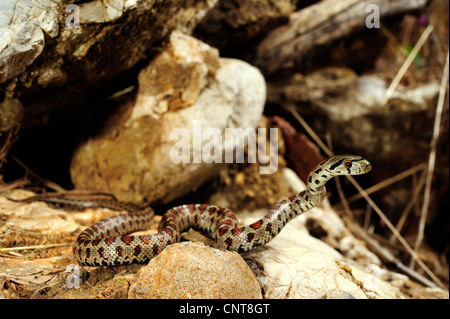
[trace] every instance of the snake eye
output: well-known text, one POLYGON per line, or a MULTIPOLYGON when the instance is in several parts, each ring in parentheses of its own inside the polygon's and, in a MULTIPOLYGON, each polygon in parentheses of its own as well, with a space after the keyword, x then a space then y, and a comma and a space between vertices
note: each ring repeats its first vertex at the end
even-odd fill
POLYGON ((348 169, 351 168, 352 164, 353 163, 349 160, 346 160, 344 163, 344 167, 348 169))

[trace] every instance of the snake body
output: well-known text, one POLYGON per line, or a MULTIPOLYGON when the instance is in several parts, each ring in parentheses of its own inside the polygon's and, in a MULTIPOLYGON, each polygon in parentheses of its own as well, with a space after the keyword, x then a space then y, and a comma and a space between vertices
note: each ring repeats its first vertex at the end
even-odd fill
POLYGON ((225 249, 239 252, 245 252, 267 243, 277 236, 285 225, 291 220, 321 203, 326 195, 325 183, 334 176, 341 175, 355 175, 367 173, 371 168, 371 164, 360 156, 346 155, 341 155, 328 158, 317 166, 309 175, 306 190, 295 194, 277 203, 264 217, 249 225, 242 227, 238 227, 236 217, 231 210, 214 205, 198 204, 182 205, 170 209, 164 214, 159 226, 159 232, 153 235, 125 236, 132 232, 148 228, 154 215, 153 210, 149 207, 143 210, 132 209, 128 214, 121 214, 101 221, 85 229, 78 237, 74 246, 74 254, 78 262, 83 265, 94 266, 115 266, 136 263, 145 263, 160 253, 165 247, 179 241, 182 232, 190 228, 212 233, 216 248, 225 249))

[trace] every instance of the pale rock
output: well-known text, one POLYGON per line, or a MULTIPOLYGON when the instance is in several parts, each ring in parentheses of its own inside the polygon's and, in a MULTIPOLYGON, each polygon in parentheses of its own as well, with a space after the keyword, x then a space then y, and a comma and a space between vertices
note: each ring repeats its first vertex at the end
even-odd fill
POLYGON ((57 37, 59 30, 59 24, 58 19, 59 11, 58 7, 61 0, 37 0, 33 1, 21 0, 14 0, 0 4, 0 83, 5 81, 19 74, 24 71, 26 67, 33 63, 38 56, 42 53, 45 45, 44 32, 51 37, 57 37))
POLYGON ((5 29, 3 26, 0 32, 2 36, 6 35, 5 39, 7 39, 8 43, 0 43, 4 47, 0 49, 0 82, 3 82, 23 72, 27 66, 34 62, 34 61, 41 53, 44 47, 44 35, 41 28, 33 24, 27 23, 22 23, 15 26, 15 30, 5 29))
MULTIPOLYGON (((79 225, 70 218, 65 218, 64 214, 59 210, 48 207, 45 203, 39 202, 34 202, 26 204, 23 204, 10 201, 4 197, 0 197, 0 209, 7 219, 7 221, 0 227, 0 231, 5 234, 11 233, 11 231, 7 231, 7 229, 14 230, 23 234, 36 232, 43 236, 48 236, 54 238, 68 237, 78 229, 79 225)), ((12 197, 19 197, 24 196, 25 199, 32 192, 16 191, 12 197)), ((8 236, 4 235, 3 240, 8 240, 8 236)))
POLYGON ((194 104, 199 96, 200 92, 205 88, 209 77, 215 74, 219 65, 219 54, 217 50, 194 38, 183 34, 179 32, 172 32, 169 41, 170 45, 152 61, 150 65, 141 71, 138 78, 140 84, 138 94, 128 123, 147 115, 151 116, 157 119, 161 118, 165 113, 190 106, 194 104), (160 76, 163 71, 165 76, 160 76))
MULTIPOLYGON (((113 67, 111 73, 117 76, 119 72, 129 69, 142 58, 144 50, 148 49, 150 36, 155 42, 164 39, 172 30, 177 29, 190 34, 197 24, 215 4, 218 0, 209 0, 193 3, 175 3, 168 4, 153 0, 103 0, 81 1, 61 0, 2 0, 0 4, 0 83, 4 82, 21 74, 26 71, 26 67, 31 65, 40 54, 46 55, 32 71, 36 71, 42 65, 43 69, 54 68, 61 68, 57 72, 72 74, 80 71, 80 66, 76 65, 74 73, 68 65, 61 66, 62 55, 71 54, 79 60, 85 58, 89 50, 100 46, 107 50, 118 47, 111 39, 112 35, 121 44, 128 42, 123 40, 121 36, 128 36, 133 39, 132 43, 120 47, 120 52, 129 58, 125 59, 119 54, 115 55, 115 59, 108 54, 103 57, 112 63, 113 67), (128 11, 135 11, 130 14, 131 20, 123 22, 122 28, 134 27, 134 31, 121 35, 114 23, 128 11), (101 30, 102 37, 91 37, 93 30, 90 26, 84 28, 82 26, 96 23, 110 23, 103 29, 99 25, 95 30, 101 30), (139 19, 150 19, 154 15, 151 28, 155 29, 152 34, 139 19), (44 34, 55 40, 44 50, 44 34), (52 60, 45 66, 47 60, 52 60), (135 32, 139 33, 138 37, 135 32)), ((88 72, 96 73, 101 77, 105 72, 101 68, 108 67, 101 57, 95 55, 94 60, 85 59, 84 63, 98 65, 100 70, 94 70, 90 67, 88 72)), ((83 74, 83 81, 91 78, 93 74, 83 74)), ((40 70, 34 73, 38 75, 44 70, 40 70)), ((108 80, 114 76, 105 76, 108 80)))
MULTIPOLYGON (((348 294, 348 298, 401 298, 402 296, 398 288, 383 280, 377 276, 378 272, 373 271, 374 267, 367 267, 364 263, 359 264, 341 254, 324 242, 309 235, 304 227, 296 228, 303 223, 294 220, 285 226, 278 236, 263 247, 251 251, 243 256, 256 275, 266 299, 293 298, 291 299, 304 298, 312 299, 321 298, 341 298, 348 294), (351 269, 350 273, 345 269, 351 269)), ((254 220, 239 219, 245 224, 254 220)))
MULTIPOLYGON (((268 299, 281 298, 403 298, 399 288, 382 279, 382 272, 378 266, 381 262, 377 256, 368 250, 362 242, 354 237, 346 228, 344 223, 331 208, 328 202, 324 201, 321 206, 314 208, 290 221, 273 240, 264 246, 242 255, 255 273, 264 293, 263 297, 268 299), (308 219, 315 219, 327 233, 325 242, 310 235, 307 229, 308 219)), ((240 213, 238 216, 240 225, 247 225, 257 220, 267 213, 266 211, 240 213)), ((297 192, 305 188, 301 181, 287 170, 284 175, 289 176, 288 182, 297 192)))
POLYGON ((314 252, 302 247, 294 247, 281 250, 273 248, 268 244, 263 248, 252 252, 246 255, 245 258, 255 273, 263 291, 265 299, 315 299, 326 298, 327 293, 333 291, 344 291, 350 294, 356 298, 365 298, 364 294, 355 282, 345 276, 342 276, 341 271, 335 259, 324 254, 314 252))
MULTIPOLYGON (((381 103, 388 89, 385 81, 381 77, 371 75, 356 78, 354 84, 346 90, 343 90, 341 96, 336 97, 332 103, 323 104, 319 103, 319 107, 329 114, 330 118, 338 122, 344 122, 353 119, 358 119, 365 115, 370 114, 370 112, 376 112, 384 107, 381 103), (354 101, 352 104, 350 101, 354 101)), ((430 83, 411 89, 403 90, 399 88, 393 92, 391 99, 397 99, 409 104, 414 105, 410 108, 421 109, 426 109, 426 105, 436 97, 439 91, 439 85, 436 83, 430 83)))
POLYGON ((131 283, 128 298, 151 299, 155 298, 198 299, 225 299, 239 299, 243 298, 248 299, 261 298, 260 287, 254 275, 243 259, 237 253, 215 249, 199 243, 184 242, 169 246, 163 252, 153 259, 137 273, 135 280, 131 283))
POLYGON ((124 0, 106 0, 102 1, 93 1, 79 4, 80 23, 95 23, 112 22, 121 17, 124 11, 124 0))

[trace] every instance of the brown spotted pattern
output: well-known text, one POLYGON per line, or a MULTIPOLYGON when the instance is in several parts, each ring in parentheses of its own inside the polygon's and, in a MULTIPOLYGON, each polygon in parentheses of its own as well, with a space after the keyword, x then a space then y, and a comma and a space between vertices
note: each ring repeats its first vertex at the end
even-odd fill
POLYGON ((247 226, 238 227, 236 216, 231 210, 213 205, 199 204, 182 205, 172 208, 165 213, 159 225, 159 231, 156 235, 133 236, 124 236, 132 232, 148 228, 154 215, 152 208, 141 210, 124 206, 131 213, 118 215, 101 221, 85 229, 79 236, 74 246, 74 253, 79 263, 83 265, 96 266, 115 266, 134 263, 144 263, 160 253, 167 246, 179 241, 182 232, 191 228, 212 233, 216 248, 244 252, 249 251, 256 247, 264 245, 274 238, 290 220, 318 205, 326 196, 325 183, 331 178, 338 175, 355 175, 367 173, 371 168, 370 162, 358 156, 346 155, 330 157, 317 166, 310 174, 308 178, 307 189, 279 202, 261 219, 247 226))

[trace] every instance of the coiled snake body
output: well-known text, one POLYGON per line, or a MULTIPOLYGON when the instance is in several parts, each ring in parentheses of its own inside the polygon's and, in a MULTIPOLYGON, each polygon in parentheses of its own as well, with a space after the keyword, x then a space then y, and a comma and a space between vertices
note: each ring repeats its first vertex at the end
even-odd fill
POLYGON ((321 203, 326 195, 325 183, 331 178, 338 175, 355 175, 367 173, 371 168, 371 164, 361 157, 350 155, 341 155, 331 157, 321 163, 310 173, 307 183, 307 189, 280 201, 261 219, 247 226, 238 227, 236 217, 231 210, 213 205, 197 204, 183 205, 172 208, 165 213, 159 225, 159 233, 152 235, 130 236, 123 236, 132 232, 148 228, 152 220, 154 212, 151 208, 119 215, 103 220, 98 223, 87 228, 79 235, 74 246, 74 254, 78 262, 83 265, 94 266, 115 266, 134 263, 145 263, 158 254, 168 245, 178 242, 183 231, 191 228, 212 233, 215 247, 240 252, 246 252, 270 242, 282 229, 291 220, 321 203))

